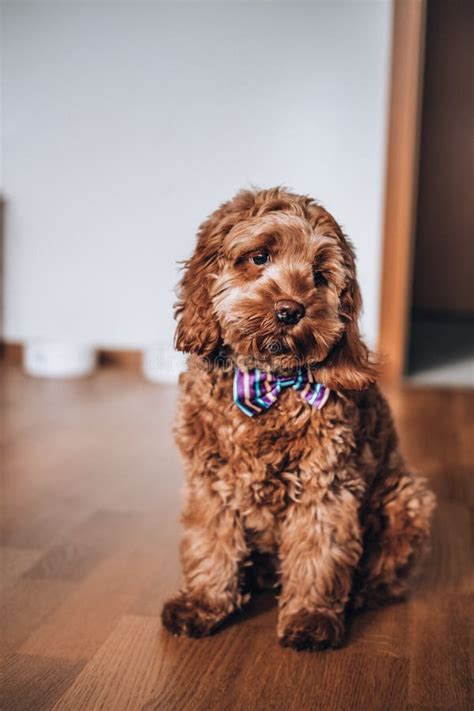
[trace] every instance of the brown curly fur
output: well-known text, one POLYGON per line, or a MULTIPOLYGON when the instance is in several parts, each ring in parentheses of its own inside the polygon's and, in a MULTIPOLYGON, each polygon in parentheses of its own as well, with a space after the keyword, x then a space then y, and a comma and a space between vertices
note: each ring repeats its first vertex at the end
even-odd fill
POLYGON ((347 607, 359 608, 403 598, 415 564, 428 539, 434 498, 424 482, 407 469, 400 452, 389 408, 375 382, 377 369, 359 334, 358 320, 361 304, 352 246, 330 214, 309 198, 278 188, 260 191, 243 191, 223 205, 200 227, 195 253, 185 265, 176 311, 177 321, 176 348, 192 354, 182 377, 176 435, 186 465, 187 480, 181 549, 184 583, 178 594, 164 605, 162 623, 174 634, 196 636, 208 635, 250 598, 243 574, 253 565, 254 582, 267 578, 273 567, 281 586, 277 632, 282 644, 300 650, 339 646, 343 641, 347 607), (312 408, 294 389, 286 389, 269 411, 250 419, 232 403, 233 364, 244 360, 282 373, 300 364, 312 365, 318 381, 332 389, 330 399, 321 411, 312 408), (293 299, 304 304, 305 314, 299 323, 287 327, 276 322, 273 305, 277 299, 293 299), (263 251, 270 256, 268 264, 255 265, 250 257, 263 251))

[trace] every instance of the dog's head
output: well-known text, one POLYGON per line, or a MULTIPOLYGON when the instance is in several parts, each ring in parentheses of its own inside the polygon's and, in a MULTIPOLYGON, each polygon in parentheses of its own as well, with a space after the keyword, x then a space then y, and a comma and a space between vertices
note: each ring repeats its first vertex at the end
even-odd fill
POLYGON ((376 378, 376 370, 369 358, 369 352, 361 340, 357 322, 361 306, 361 299, 356 277, 354 253, 351 245, 332 216, 310 198, 292 194, 281 188, 258 191, 243 191, 211 215, 200 228, 194 255, 186 262, 175 313, 178 320, 176 343, 178 350, 213 358, 223 346, 234 356, 246 357, 260 363, 270 364, 274 370, 305 364, 316 365, 318 380, 333 389, 362 389, 376 378))

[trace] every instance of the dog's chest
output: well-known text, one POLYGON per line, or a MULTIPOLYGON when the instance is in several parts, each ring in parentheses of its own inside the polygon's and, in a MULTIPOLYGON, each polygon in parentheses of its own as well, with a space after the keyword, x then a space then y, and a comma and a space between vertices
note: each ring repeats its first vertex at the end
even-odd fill
POLYGON ((277 515, 285 510, 290 503, 298 501, 304 489, 312 483, 316 486, 318 478, 330 469, 335 450, 339 448, 337 437, 334 441, 334 402, 329 401, 323 410, 319 411, 313 408, 293 389, 282 393, 277 402, 266 412, 251 418, 237 411, 232 412, 232 426, 229 431, 230 477, 240 509, 244 511, 253 510, 253 516, 265 508, 263 517, 266 522, 269 513, 277 515))
POLYGON ((178 440, 183 452, 194 461, 203 463, 209 460, 211 475, 222 482, 222 486, 217 485, 229 503, 238 504, 240 511, 252 507, 265 508, 276 513, 300 497, 301 491, 310 484, 314 485, 330 471, 334 470, 335 462, 345 456, 353 446, 354 412, 347 412, 347 404, 335 393, 331 393, 327 402, 321 410, 314 408, 293 388, 285 389, 267 411, 250 418, 234 404, 231 378, 222 376, 211 382, 209 378, 195 379, 187 374, 182 380, 184 396, 177 430, 178 440))
POLYGON ((355 406, 333 392, 321 410, 314 408, 293 388, 285 389, 267 411, 253 417, 246 416, 233 401, 232 384, 227 378, 197 380, 188 375, 181 380, 183 396, 176 431, 178 444, 189 463, 191 475, 205 476, 211 480, 214 492, 222 497, 225 506, 240 512, 246 529, 262 550, 271 550, 278 542, 279 523, 288 507, 310 500, 316 502, 318 497, 323 498, 346 458, 354 452, 354 423, 356 419, 355 406))
POLYGON ((345 419, 335 394, 320 412, 304 402, 296 391, 286 391, 268 412, 242 422, 235 431, 237 456, 233 472, 235 500, 244 517, 244 525, 248 533, 251 544, 263 552, 272 552, 279 546, 280 523, 288 507, 323 501, 339 472, 338 468, 354 451, 354 430, 345 419))
POLYGON ((275 466, 279 465, 285 467, 287 462, 302 458, 309 447, 313 450, 323 448, 327 425, 327 417, 335 407, 329 402, 324 412, 316 409, 310 405, 293 388, 283 391, 273 406, 268 410, 253 417, 248 416, 233 408, 231 437, 236 447, 252 456, 268 460, 275 466))

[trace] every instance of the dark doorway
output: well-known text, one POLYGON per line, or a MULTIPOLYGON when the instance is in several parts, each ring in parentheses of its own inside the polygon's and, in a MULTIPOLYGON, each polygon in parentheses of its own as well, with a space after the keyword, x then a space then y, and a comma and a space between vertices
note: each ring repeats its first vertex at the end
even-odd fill
POLYGON ((420 151, 420 162, 413 270, 412 307, 406 373, 408 377, 431 384, 450 385, 474 385, 474 65, 474 5, 471 0, 429 0, 427 10, 426 40, 420 151))

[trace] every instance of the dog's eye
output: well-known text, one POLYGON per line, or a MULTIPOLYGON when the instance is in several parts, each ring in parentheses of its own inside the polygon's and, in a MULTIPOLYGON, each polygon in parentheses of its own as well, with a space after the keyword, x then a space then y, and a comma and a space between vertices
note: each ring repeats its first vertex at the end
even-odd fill
POLYGON ((314 282, 316 287, 321 286, 327 286, 328 282, 324 272, 315 270, 313 274, 314 282))
POLYGON ((251 255, 250 260, 255 264, 260 266, 265 264, 269 262, 270 260, 270 256, 268 252, 264 251, 260 251, 251 255))

